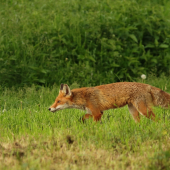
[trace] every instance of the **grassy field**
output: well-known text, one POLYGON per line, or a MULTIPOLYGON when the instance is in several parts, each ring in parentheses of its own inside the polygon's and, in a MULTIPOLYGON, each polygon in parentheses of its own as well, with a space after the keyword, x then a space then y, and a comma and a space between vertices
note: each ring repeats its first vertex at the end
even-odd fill
MULTIPOLYGON (((57 169, 63 169, 67 170, 72 169, 137 169, 167 169, 170 165, 170 126, 169 122, 170 116, 170 110, 164 110, 160 108, 154 108, 156 115, 162 120, 158 123, 154 122, 143 117, 140 124, 135 123, 130 115, 127 107, 106 111, 102 119, 102 123, 96 123, 89 119, 84 124, 78 120, 83 116, 84 112, 79 110, 71 109, 61 111, 54 113, 49 112, 48 108, 54 101, 58 93, 58 86, 53 86, 52 88, 31 86, 16 90, 14 89, 0 89, 1 94, 0 99, 1 103, 0 108, 0 169, 37 169, 48 169, 52 170, 57 169)), ((170 88, 167 84, 169 78, 163 77, 165 78, 150 80, 146 82, 165 90, 170 90, 170 88)))

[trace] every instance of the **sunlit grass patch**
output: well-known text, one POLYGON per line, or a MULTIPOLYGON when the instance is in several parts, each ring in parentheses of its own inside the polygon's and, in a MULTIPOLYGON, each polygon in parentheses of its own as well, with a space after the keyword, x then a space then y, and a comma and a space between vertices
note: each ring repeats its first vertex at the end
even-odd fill
POLYGON ((170 146, 169 142, 170 134, 169 116, 170 110, 166 110, 159 108, 154 108, 154 112, 159 120, 158 122, 154 122, 142 116, 140 124, 136 124, 132 118, 127 107, 105 111, 102 118, 102 122, 95 122, 91 119, 86 120, 84 124, 79 119, 85 114, 82 110, 70 109, 63 110, 53 113, 49 112, 48 108, 54 101, 58 92, 58 87, 49 88, 45 87, 39 88, 32 86, 17 90, 11 89, 5 89, 1 92, 0 101, 1 99, 0 120, 0 169, 30 169, 104 169, 145 169, 150 168, 152 169, 158 165, 160 167, 167 166, 168 162, 162 161, 161 164, 158 158, 160 154, 166 157, 166 151, 168 152, 170 146))

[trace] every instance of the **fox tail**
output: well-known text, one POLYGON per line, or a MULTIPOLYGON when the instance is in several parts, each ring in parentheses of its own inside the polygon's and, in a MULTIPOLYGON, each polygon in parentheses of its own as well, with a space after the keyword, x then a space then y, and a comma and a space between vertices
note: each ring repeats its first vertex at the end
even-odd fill
POLYGON ((158 88, 154 87, 151 86, 150 92, 152 97, 154 106, 160 106, 164 108, 170 108, 170 94, 167 93, 158 88))

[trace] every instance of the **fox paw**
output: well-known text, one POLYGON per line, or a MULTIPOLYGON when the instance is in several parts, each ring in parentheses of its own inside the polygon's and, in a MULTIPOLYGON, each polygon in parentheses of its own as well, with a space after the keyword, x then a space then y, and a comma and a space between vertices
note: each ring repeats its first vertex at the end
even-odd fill
POLYGON ((85 123, 85 121, 84 117, 80 117, 79 120, 79 122, 84 123, 85 123))

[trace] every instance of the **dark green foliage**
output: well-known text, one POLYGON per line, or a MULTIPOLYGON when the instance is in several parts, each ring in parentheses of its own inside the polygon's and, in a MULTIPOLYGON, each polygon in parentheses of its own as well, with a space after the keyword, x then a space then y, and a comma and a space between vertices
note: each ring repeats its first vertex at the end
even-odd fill
POLYGON ((145 2, 138 0, 107 0, 100 0, 96 1, 90 0, 85 1, 77 0, 40 1, 36 0, 26 1, 21 1, 1 1, 0 4, 0 62, 0 84, 4 86, 21 86, 35 84, 53 85, 55 83, 59 84, 63 82, 71 84, 76 82, 82 86, 109 83, 122 80, 131 81, 138 77, 143 73, 148 74, 152 72, 158 76, 164 73, 169 75, 170 71, 170 24, 169 20, 170 14, 168 7, 169 1, 152 0, 145 2))

